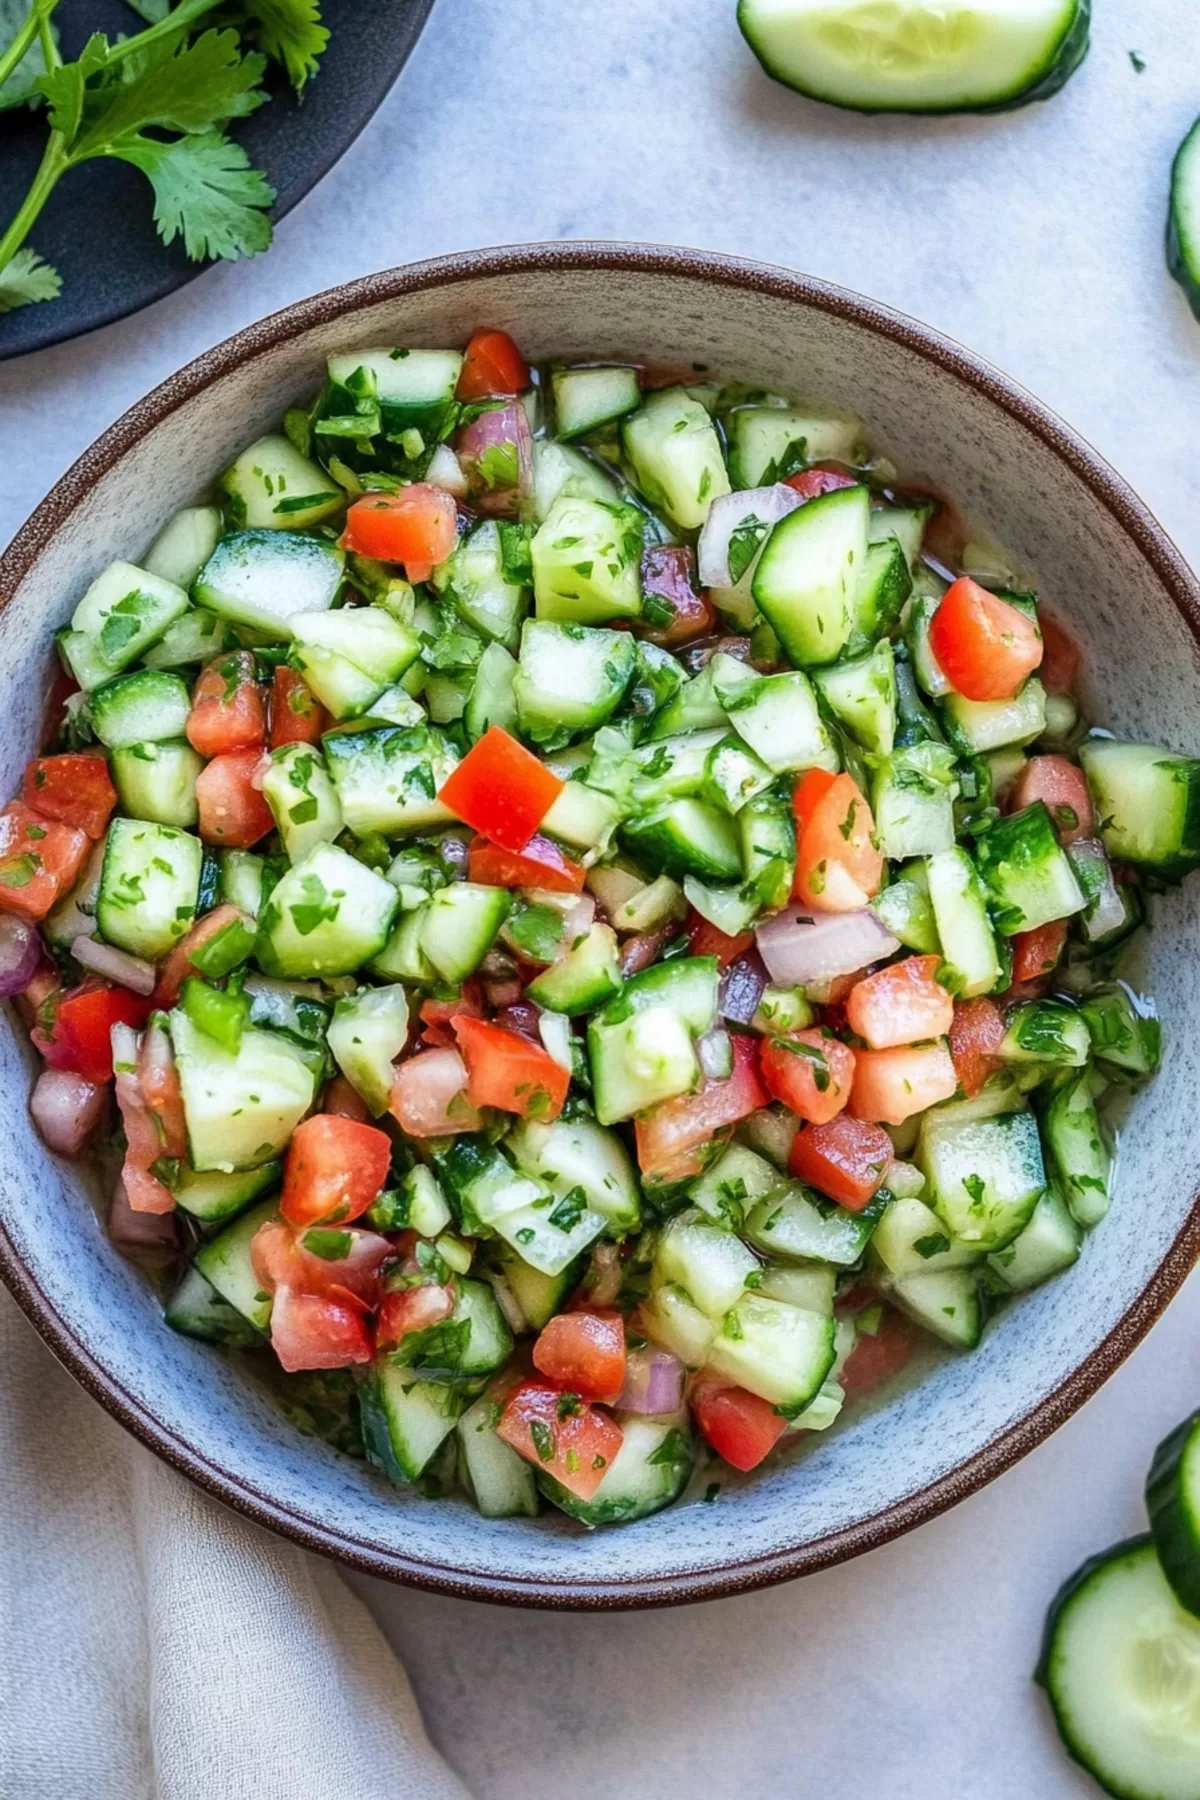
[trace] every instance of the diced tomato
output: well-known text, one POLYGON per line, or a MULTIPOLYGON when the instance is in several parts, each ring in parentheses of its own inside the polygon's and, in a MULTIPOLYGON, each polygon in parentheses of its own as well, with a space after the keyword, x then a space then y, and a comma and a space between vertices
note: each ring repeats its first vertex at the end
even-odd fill
POLYGON ((734 936, 727 935, 692 908, 689 912, 686 927, 693 957, 715 956, 722 971, 755 943, 755 934, 751 930, 734 936))
POLYGON ((251 1261, 257 1281, 268 1294, 281 1285, 306 1293, 326 1294, 371 1311, 379 1302, 380 1273, 384 1265, 395 1260, 396 1251, 388 1239, 377 1233, 356 1228, 316 1227, 318 1249, 309 1248, 307 1230, 295 1231, 280 1220, 269 1220, 257 1230, 251 1244, 251 1261))
POLYGON ((187 1129, 180 1081, 169 1034, 161 1025, 148 1023, 144 1033, 139 1057, 137 1079, 143 1102, 154 1120, 160 1143, 160 1155, 179 1159, 187 1154, 187 1129))
POLYGON ((672 621, 638 633, 652 643, 672 649, 713 631, 717 623, 717 614, 706 593, 699 590, 696 584, 695 552, 690 545, 650 546, 644 550, 642 558, 642 586, 644 598, 665 602, 674 610, 672 621))
POLYGON ((848 1398, 865 1393, 896 1373, 910 1361, 920 1341, 919 1333, 902 1314, 885 1305, 872 1332, 860 1331, 853 1348, 838 1378, 848 1398))
POLYGON ((399 1064, 396 1068, 389 1110, 406 1134, 420 1138, 444 1136, 479 1130, 482 1124, 481 1116, 467 1098, 467 1067, 457 1049, 448 1047, 428 1050, 399 1064))
POLYGON ((523 1381, 506 1403, 497 1428, 498 1435, 524 1458, 553 1478, 580 1500, 591 1500, 623 1443, 623 1430, 606 1414, 541 1382, 523 1381))
POLYGON ((769 1402, 741 1387, 720 1385, 701 1380, 691 1394, 692 1411, 700 1431, 721 1458, 739 1471, 748 1472, 761 1463, 787 1428, 787 1420, 775 1411, 769 1402))
POLYGON ((92 843, 84 830, 45 818, 18 801, 0 809, 0 907, 33 922, 39 921, 74 883, 92 843))
POLYGON ((1006 1031, 1003 1013, 994 1000, 985 996, 956 1003, 949 1034, 951 1054, 960 1084, 968 1097, 973 1097, 981 1090, 997 1066, 997 1053, 1006 1031))
POLYGON ((545 1122, 558 1117, 566 1098, 571 1076, 545 1049, 523 1036, 499 1026, 459 1014, 451 1023, 468 1072, 467 1097, 473 1108, 492 1107, 545 1122))
POLYGON ((175 1209, 175 1199, 170 1190, 151 1170, 166 1150, 160 1125, 145 1102, 137 1072, 121 1067, 116 1070, 115 1090, 126 1140, 122 1177, 126 1196, 131 1210, 138 1213, 165 1214, 175 1209))
POLYGON ((783 1037, 769 1038, 762 1043, 760 1056, 763 1081, 772 1096, 782 1102, 803 1119, 816 1123, 827 1123, 847 1105, 855 1075, 857 1053, 825 1030, 816 1027, 783 1037))
POLYGON ((282 663, 274 671, 270 707, 270 748, 274 749, 293 743, 317 743, 327 726, 328 717, 323 707, 301 676, 282 663))
POLYGON ((959 1080, 947 1045, 937 1044, 858 1052, 850 1106, 857 1118, 896 1124, 955 1094, 959 1080))
POLYGON ((201 756, 211 758, 263 745, 266 739, 266 712, 262 690, 257 680, 255 658, 252 651, 244 649, 225 653, 202 671, 193 692, 191 710, 185 727, 188 740, 201 756))
POLYGON ((208 763, 197 779, 196 792, 199 811, 199 834, 204 842, 228 848, 248 849, 275 828, 274 818, 266 801, 253 780, 261 761, 261 750, 252 748, 218 756, 208 763))
POLYGON ((563 790, 564 783, 500 726, 492 725, 445 781, 437 797, 461 819, 501 848, 522 854, 543 819, 563 790))
POLYGON ((819 464, 785 478, 783 483, 808 500, 842 489, 859 485, 857 477, 831 464, 819 464))
POLYGON ((884 859, 875 839, 875 822, 866 798, 850 774, 831 776, 824 770, 810 770, 797 785, 792 800, 799 828, 794 896, 817 912, 857 911, 866 905, 882 884, 884 859))
POLYGON ((344 1222, 359 1217, 373 1202, 386 1182, 390 1167, 391 1143, 386 1131, 339 1115, 317 1114, 299 1124, 286 1151, 280 1213, 294 1225, 303 1226, 324 1222, 344 1222))
POLYGON ((456 390, 456 397, 461 401, 516 396, 529 386, 529 371, 518 347, 510 335, 499 329, 481 328, 473 334, 467 345, 456 390))
POLYGON ((856 1212, 865 1207, 883 1183, 894 1154, 890 1137, 881 1127, 844 1112, 825 1124, 805 1125, 793 1140, 789 1157, 789 1172, 847 1208, 856 1212))
POLYGON ((1037 626, 1020 609, 990 593, 969 577, 961 576, 951 585, 934 614, 929 633, 930 648, 946 677, 958 693, 972 701, 991 701, 1012 698, 1042 660, 1043 644, 1037 626))
POLYGON ((270 1332, 272 1345, 285 1371, 338 1368, 369 1362, 373 1356, 369 1330, 361 1312, 342 1301, 328 1296, 298 1292, 283 1284, 276 1289, 271 1309, 270 1332))
POLYGON ((1029 758, 1014 785, 1010 810, 1018 811, 1041 799, 1046 805, 1061 842, 1067 844, 1093 835, 1095 824, 1094 810, 1088 785, 1082 770, 1062 755, 1042 755, 1029 758))
POLYGON ((626 1347, 624 1324, 621 1315, 613 1310, 567 1312, 552 1318, 542 1330, 533 1347, 533 1361, 536 1369, 559 1387, 586 1400, 613 1403, 620 1394, 625 1379, 626 1347))
POLYGON ((701 1153, 716 1133, 738 1122, 768 1104, 768 1095, 758 1072, 759 1050, 757 1039, 735 1034, 731 1039, 734 1062, 729 1078, 707 1078, 696 1093, 664 1100, 634 1120, 639 1165, 646 1181, 665 1182, 700 1173, 705 1163, 701 1153))
POLYGON ((69 754, 40 757, 27 766, 23 782, 23 802, 40 817, 78 828, 94 840, 103 836, 118 799, 104 757, 95 753, 69 754))
POLYGON ((194 956, 231 926, 240 923, 253 932, 254 921, 239 909, 226 902, 203 917, 172 950, 162 967, 153 999, 156 1007, 167 1011, 175 1005, 183 982, 189 975, 200 973, 193 961, 194 956))
POLYGON ((428 1329, 443 1322, 452 1315, 455 1307, 455 1292, 452 1285, 424 1283, 384 1293, 380 1302, 376 1320, 375 1341, 377 1350, 384 1351, 396 1348, 404 1337, 414 1332, 428 1329))
POLYGON ((566 857, 550 839, 535 833, 519 852, 510 851, 484 837, 476 837, 469 846, 468 873, 470 882, 508 888, 526 887, 554 892, 582 893, 587 871, 566 857))
POLYGON ((859 981, 846 999, 846 1015, 851 1030, 865 1040, 871 1049, 879 1050, 943 1036, 949 1031, 953 1015, 953 1001, 949 992, 935 979, 942 960, 936 955, 911 956, 859 981))
POLYGON ((402 564, 410 581, 426 580, 434 567, 446 560, 454 549, 457 533, 457 509, 453 497, 443 489, 422 481, 388 494, 368 494, 355 501, 349 509, 341 543, 348 550, 380 561, 402 564))
POLYGON ((1012 980, 1014 984, 1036 981, 1053 970, 1060 960, 1068 934, 1068 921, 1064 919, 1050 922, 1031 931, 1016 934, 1012 940, 1013 958, 1012 980))
POLYGON ((1043 658, 1039 674, 1047 693, 1058 695, 1071 693, 1078 678, 1081 661, 1081 651, 1078 645, 1061 626, 1039 608, 1039 624, 1043 641, 1043 658))
POLYGON ((422 1040, 427 1044, 439 1048, 454 1047, 457 1042, 452 1027, 453 1018, 460 1016, 482 1018, 484 1014, 480 985, 477 979, 473 978, 464 983, 458 997, 446 1001, 428 997, 422 1003, 418 1014, 423 1024, 422 1040))
POLYGON ((322 1097, 321 1112, 337 1116, 363 1123, 369 1122, 370 1114, 366 1104, 351 1083, 343 1075, 337 1075, 328 1084, 322 1097))
POLYGON ((152 1001, 123 988, 107 986, 91 979, 54 1002, 51 1026, 39 1026, 33 1033, 35 1043, 52 1068, 69 1070, 98 1085, 112 1078, 113 1068, 110 1035, 113 1024, 122 1023, 139 1030, 149 1017, 152 1001))

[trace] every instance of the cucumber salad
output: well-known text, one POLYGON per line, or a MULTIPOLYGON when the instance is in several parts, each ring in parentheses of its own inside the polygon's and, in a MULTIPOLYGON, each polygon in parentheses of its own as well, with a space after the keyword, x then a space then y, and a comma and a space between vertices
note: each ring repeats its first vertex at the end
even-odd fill
POLYGON ((1119 957, 1146 918, 1146 895, 1200 864, 1200 762, 1085 728, 1074 696, 1079 651, 997 553, 970 541, 950 500, 905 487, 851 413, 715 380, 703 366, 529 366, 504 331, 479 330, 464 351, 383 346, 331 355, 321 393, 244 451, 139 557, 101 571, 60 633, 47 746, 0 817, 0 989, 17 998, 44 1064, 30 1106, 48 1146, 111 1166, 113 1242, 162 1269, 168 1326, 258 1355, 295 1422, 432 1494, 464 1489, 485 1516, 534 1515, 545 1501, 590 1526, 637 1519, 821 1430, 928 1344, 971 1350, 990 1310, 1070 1266, 1109 1205, 1113 1156, 1104 1100, 1153 1073, 1161 1053, 1153 1005, 1119 977, 1119 957))

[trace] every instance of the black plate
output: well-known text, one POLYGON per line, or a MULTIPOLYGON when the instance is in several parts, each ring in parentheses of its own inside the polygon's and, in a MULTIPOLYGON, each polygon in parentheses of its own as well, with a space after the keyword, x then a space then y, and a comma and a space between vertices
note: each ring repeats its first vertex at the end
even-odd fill
MULTIPOLYGON (((118 162, 99 159, 68 173, 54 192, 28 240, 64 277, 61 297, 0 316, 0 359, 47 346, 123 317, 183 285, 209 265, 188 261, 179 241, 165 248, 155 234, 150 187, 139 171, 118 162)), ((265 171, 278 193, 271 215, 278 220, 306 194, 346 150, 382 102, 416 42, 434 0, 323 0, 322 15, 332 34, 318 71, 298 104, 274 69, 266 81, 272 100, 233 130, 255 166, 265 171)), ((47 131, 43 116, 22 110, 0 115, 0 218, 7 222, 19 206, 40 159, 47 131)), ((119 0, 63 0, 56 12, 64 56, 75 56, 92 30, 130 34, 139 28, 139 17, 119 0)))

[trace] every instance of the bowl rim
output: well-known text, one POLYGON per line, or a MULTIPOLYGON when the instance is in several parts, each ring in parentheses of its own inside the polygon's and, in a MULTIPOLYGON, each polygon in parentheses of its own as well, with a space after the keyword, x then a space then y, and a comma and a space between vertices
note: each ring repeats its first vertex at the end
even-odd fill
MULTIPOLYGON (((16 534, 0 561, 0 610, 6 605, 47 544, 91 488, 136 444, 172 412, 245 363, 301 332, 381 302, 478 279, 567 270, 660 275, 778 297, 838 317, 893 342, 964 382, 1031 432, 1080 479, 1148 561, 1200 646, 1200 582, 1149 509, 1096 451, 1035 396, 958 342, 894 309, 824 281, 764 262, 684 247, 576 239, 448 253, 339 284, 268 315, 205 351, 128 408, 66 471, 16 534)), ((1111 1331, 1054 1391, 975 1453, 931 1483, 863 1519, 801 1545, 661 1576, 611 1581, 481 1574, 363 1544, 292 1510, 203 1456, 102 1366, 20 1260, 11 1239, 0 1225, 0 1276, 40 1336, 85 1389, 140 1442, 225 1505, 302 1546, 364 1573, 454 1597, 544 1609, 586 1611, 674 1605, 738 1594, 808 1574, 876 1548, 925 1523, 999 1476, 1041 1443, 1097 1391, 1150 1330, 1200 1256, 1200 1189, 1185 1221, 1150 1280, 1111 1331)))

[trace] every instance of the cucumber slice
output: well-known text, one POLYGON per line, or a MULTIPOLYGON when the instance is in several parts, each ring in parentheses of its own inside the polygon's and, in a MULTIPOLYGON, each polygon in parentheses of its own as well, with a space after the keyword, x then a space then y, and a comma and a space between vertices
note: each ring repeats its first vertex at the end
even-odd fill
POLYGON ((474 972, 490 949, 511 907, 512 895, 508 890, 460 881, 443 888, 433 895, 424 908, 420 940, 421 949, 443 979, 451 984, 461 982, 474 972))
POLYGON ((272 1196, 251 1209, 201 1246, 194 1257, 194 1266, 226 1303, 260 1333, 268 1329, 271 1307, 271 1295, 261 1289, 251 1261, 251 1242, 262 1225, 279 1217, 277 1197, 272 1196))
POLYGON ((390 836, 453 821, 454 814, 436 797, 459 758, 441 731, 426 727, 384 726, 333 732, 323 738, 324 755, 340 802, 345 824, 359 839, 375 832, 390 836))
POLYGON ((633 507, 585 498, 564 495, 557 499, 530 543, 537 618, 579 624, 601 624, 613 618, 638 616, 641 608, 640 562, 642 546, 642 516, 633 507))
POLYGON ((814 1263, 806 1266, 776 1266, 763 1271, 757 1293, 815 1313, 830 1313, 833 1309, 838 1277, 834 1266, 814 1263))
POLYGON ((1041 799, 1015 813, 1002 816, 976 839, 976 865, 996 904, 996 924, 1005 936, 1026 932, 1084 910, 1086 901, 1070 862, 1060 844, 1047 807, 1041 799))
POLYGON ((626 419, 622 429, 622 443, 638 484, 652 506, 665 512, 677 525, 688 531, 703 526, 712 501, 732 491, 718 436, 707 409, 681 388, 667 388, 648 395, 639 410, 626 419))
POLYGON ((1200 1410, 1184 1421, 1157 1447, 1146 1482, 1146 1502, 1157 1553, 1165 1575, 1181 1605, 1200 1620, 1200 1410))
POLYGON ((289 859, 294 862, 301 860, 320 844, 333 842, 342 832, 344 823, 340 803, 320 749, 310 744, 283 745, 271 753, 269 766, 262 782, 262 793, 272 813, 289 859))
POLYGON ((596 367, 553 370, 551 378, 557 435, 561 440, 574 438, 623 416, 637 408, 642 398, 637 371, 630 367, 596 367))
POLYGON ((812 685, 804 674, 797 671, 745 680, 740 677, 735 688, 722 684, 719 675, 713 680, 732 727, 770 770, 776 773, 819 767, 836 773, 841 763, 830 733, 821 718, 812 685))
POLYGON ((1047 1184, 1036 1120, 1027 1112, 993 1118, 949 1123, 927 1114, 918 1143, 917 1160, 926 1177, 932 1202, 952 1238, 986 1252, 999 1250, 1012 1241, 1027 1223, 1047 1184))
POLYGON ((59 648, 81 688, 90 692, 136 661, 161 638, 171 623, 188 609, 187 592, 171 582, 125 562, 114 562, 93 581, 76 607, 69 629, 58 635, 59 648))
POLYGON ((504 570, 503 540, 498 522, 486 519, 461 541, 449 559, 434 574, 434 585, 450 601, 467 624, 487 639, 501 642, 509 651, 516 651, 519 626, 529 606, 528 588, 506 578, 504 570))
POLYGON ((556 441, 539 439, 534 442, 534 517, 537 523, 543 523, 560 497, 586 499, 612 504, 620 499, 618 487, 598 462, 578 450, 556 441))
POLYGON ((996 1054, 1003 1060, 1015 1064, 1053 1065, 1064 1067, 1081 1067, 1087 1062, 1091 1049, 1091 1040, 1086 1020, 1076 1008, 1063 1001, 1048 998, 1019 1004, 1008 1016, 1006 1033, 996 1054))
POLYGON ((329 1024, 330 1012, 325 989, 317 982, 277 981, 256 974, 246 977, 242 989, 250 1001, 249 1023, 285 1033, 306 1045, 319 1046, 324 1043, 329 1024))
POLYGON ((672 1352, 690 1369, 700 1368, 706 1363, 710 1347, 716 1335, 716 1323, 696 1307, 687 1291, 675 1284, 663 1283, 654 1286, 649 1297, 641 1303, 640 1315, 644 1329, 650 1338, 672 1352))
POLYGON ((606 1024, 594 1018, 588 1028, 588 1052, 597 1118, 605 1126, 629 1118, 661 1101, 692 1090, 700 1084, 701 1071, 690 1031, 678 1014, 664 1005, 637 1012, 618 1023, 606 1024))
POLYGON ((267 434, 246 448, 216 482, 230 520, 240 528, 305 530, 319 524, 344 510, 347 500, 343 490, 281 434, 267 434))
POLYGON ((912 591, 913 583, 909 561, 897 538, 890 535, 878 539, 876 522, 881 516, 877 510, 871 510, 868 527, 869 541, 854 601, 854 634, 852 645, 856 649, 873 643, 895 626, 912 591))
POLYGON ((173 516, 156 536, 141 565, 147 572, 186 590, 190 589, 199 572, 214 550, 221 534, 222 522, 220 510, 212 505, 183 508, 173 516))
POLYGON ((441 978, 421 947, 421 938, 426 912, 425 905, 419 905, 410 911, 401 913, 399 921, 383 949, 372 962, 372 972, 391 982, 397 981, 413 983, 422 986, 436 986, 441 978))
POLYGON ((715 1371, 780 1408, 797 1414, 816 1397, 835 1361, 835 1324, 832 1314, 817 1314, 759 1294, 744 1294, 725 1315, 709 1353, 709 1364, 715 1371))
MULTIPOLYGON (((651 808, 678 797, 699 794, 704 789, 710 754, 729 739, 729 732, 718 727, 661 738, 639 746, 632 754, 631 765, 632 775, 630 793, 638 808, 651 808)), ((613 781, 614 789, 621 785, 625 766, 623 762, 617 769, 613 781)))
POLYGON ((580 941, 576 942, 561 960, 551 965, 528 986, 527 993, 538 1006, 572 1017, 592 1011, 608 1002, 623 987, 617 938, 610 927, 595 923, 580 941))
POLYGON ((713 957, 689 957, 658 964, 627 981, 620 997, 607 1008, 601 1019, 606 1025, 625 1018, 630 1011, 644 1011, 665 1006, 674 1012, 697 1038, 704 1035, 716 1024, 719 979, 717 960, 713 957))
POLYGON ((459 1276, 456 1280, 455 1306, 451 1317, 443 1323, 407 1334, 396 1349, 388 1353, 388 1363, 414 1372, 423 1381, 443 1381, 458 1386, 475 1382, 477 1377, 490 1374, 506 1362, 513 1349, 513 1337, 488 1283, 459 1276))
POLYGON ((1200 1729, 1197 1725, 1197 1670, 1200 1666, 1200 1621, 1181 1607, 1165 1577, 1150 1536, 1129 1540, 1086 1562, 1061 1588, 1049 1611, 1036 1679, 1046 1690, 1063 1743, 1073 1759, 1094 1776, 1106 1792, 1126 1800, 1200 1800, 1200 1729))
POLYGON ((1042 735, 1046 724, 1046 695, 1040 680, 1032 676, 1013 700, 975 702, 952 692, 945 694, 941 704, 948 739, 964 755, 984 755, 1011 745, 1023 745, 1042 735))
POLYGON ((397 983, 378 988, 364 988, 337 1000, 327 1036, 329 1049, 342 1072, 377 1118, 388 1111, 393 1083, 393 1065, 408 1039, 409 1008, 404 988, 397 983))
POLYGON ((457 1423, 460 1475, 480 1514, 486 1518, 536 1517, 539 1510, 536 1480, 530 1464, 499 1437, 496 1429, 502 1408, 483 1396, 465 1412, 457 1423))
POLYGON ((705 880, 728 881, 741 877, 742 865, 738 835, 728 815, 710 804, 691 798, 680 798, 626 823, 621 828, 632 849, 658 871, 680 879, 691 873, 705 880))
POLYGON ((1088 1072, 1084 1070, 1057 1090, 1045 1114, 1044 1124, 1047 1146, 1073 1217, 1085 1228, 1096 1226, 1109 1210, 1112 1163, 1100 1129, 1088 1072))
POLYGON ((729 1145, 688 1190, 690 1203, 716 1222, 723 1223, 732 1229, 740 1230, 745 1212, 761 1197, 774 1191, 781 1185, 779 1172, 763 1158, 744 1145, 735 1143, 729 1145))
POLYGON ((432 449, 438 444, 452 415, 456 386, 462 366, 462 353, 448 350, 375 347, 332 355, 327 362, 328 377, 314 423, 314 433, 322 459, 337 457, 353 469, 384 469, 410 477, 423 474, 432 449))
POLYGON ((923 691, 932 698, 941 699, 954 690, 937 661, 930 646, 929 633, 933 617, 940 604, 940 598, 930 595, 921 595, 914 598, 907 616, 905 639, 916 680, 923 691))
POLYGON ((315 1082, 311 1061, 302 1047, 284 1034, 252 1027, 244 1030, 237 1055, 224 1050, 177 1008, 170 1016, 187 1126, 191 1167, 196 1171, 229 1173, 259 1168, 276 1160, 314 1100, 315 1082))
POLYGON ((872 544, 885 543, 893 537, 899 544, 910 572, 915 573, 920 563, 925 530, 936 509, 936 503, 931 501, 908 507, 873 507, 869 529, 869 537, 872 544))
POLYGON ((927 741, 893 751, 877 770, 872 788, 872 806, 881 847, 888 860, 899 861, 931 856, 952 849, 955 842, 954 801, 958 793, 955 754, 944 744, 927 741))
POLYGON ((1025 1292, 1075 1264, 1082 1248, 1082 1233, 1057 1188, 1050 1186, 1040 1197, 1028 1223, 1009 1245, 987 1257, 988 1268, 1010 1292, 1025 1292))
POLYGON ((930 897, 927 870, 921 862, 915 862, 906 866, 895 880, 876 897, 871 906, 886 929, 904 945, 923 954, 941 954, 941 943, 930 897))
POLYGON ((926 865, 930 900, 939 941, 958 994, 965 999, 987 993, 1004 984, 1005 969, 988 912, 984 887, 969 855, 959 845, 930 856, 926 865))
POLYGON ((603 1217, 611 1234, 618 1236, 638 1229, 641 1221, 641 1196, 631 1159, 618 1135, 585 1118, 570 1120, 559 1119, 550 1124, 526 1120, 517 1125, 505 1142, 520 1171, 538 1180, 560 1198, 580 1191, 589 1209, 603 1217))
POLYGON ((898 1281, 889 1281, 884 1289, 888 1298, 915 1322, 952 1348, 965 1351, 976 1348, 980 1340, 985 1319, 978 1281, 973 1271, 959 1268, 915 1274, 898 1281))
POLYGON ((164 1305, 164 1320, 176 1331, 195 1338, 232 1347, 250 1348, 262 1342, 261 1336, 238 1311, 225 1300, 195 1266, 189 1268, 164 1305))
POLYGON ((333 844, 320 844, 284 875, 261 910, 255 957, 267 975, 313 977, 351 974, 384 949, 399 902, 397 891, 386 879, 333 844))
POLYGON ((418 1479, 452 1431, 468 1403, 468 1396, 454 1385, 415 1379, 412 1370, 380 1360, 362 1381, 358 1389, 365 1449, 369 1459, 399 1485, 418 1479))
POLYGON ((887 639, 882 639, 868 655, 816 671, 814 681, 825 703, 859 745, 872 756, 887 757, 892 753, 897 723, 897 705, 893 646, 887 639))
POLYGON ((95 931, 95 914, 105 853, 105 844, 103 839, 93 847, 78 883, 47 915, 42 926, 43 935, 55 951, 69 949, 75 938, 82 934, 89 935, 95 931))
POLYGON ((185 739, 174 742, 136 743, 114 751, 110 760, 111 773, 123 811, 135 819, 182 829, 194 827, 198 821, 197 780, 204 767, 203 760, 185 739))
POLYGON ((757 489, 782 480, 813 462, 831 460, 854 466, 861 460, 865 449, 865 427, 856 415, 820 406, 799 408, 750 406, 733 410, 727 421, 730 475, 735 489, 757 489))
POLYGON ((756 1277, 761 1266, 751 1250, 725 1226, 716 1224, 697 1209, 690 1209, 671 1218, 661 1235, 654 1256, 654 1285, 674 1285, 683 1289, 698 1308, 712 1320, 719 1320, 746 1292, 748 1278, 756 1277))
POLYGON ((275 642, 287 641, 292 636, 290 621, 294 615, 329 609, 342 581, 344 553, 331 541, 288 531, 259 529, 235 532, 222 539, 197 578, 194 591, 198 602, 219 616, 266 633, 275 642))
POLYGON ((578 1284, 583 1271, 582 1260, 571 1261, 555 1275, 548 1275, 530 1266, 520 1253, 505 1243, 499 1249, 500 1270, 529 1328, 538 1332, 562 1308, 578 1284))
POLYGON ((159 641, 146 652, 142 660, 148 668, 169 670, 209 662, 221 653, 239 647, 233 626, 204 609, 191 608, 172 622, 159 641))
POLYGON ((564 742, 566 737, 598 729, 620 705, 635 670, 635 641, 628 632, 596 630, 579 625, 562 625, 540 620, 527 621, 522 629, 518 670, 512 687, 522 732, 535 743, 564 742))
POLYGON ((1176 880, 1200 864, 1200 759, 1177 756, 1152 746, 1092 737, 1079 746, 1079 759, 1090 786, 1104 846, 1112 859, 1146 866, 1166 880, 1176 880))
POLYGON ((921 1274, 974 1266, 982 1260, 983 1253, 977 1246, 959 1242, 950 1237, 937 1214, 918 1197, 895 1199, 883 1215, 871 1241, 871 1255, 881 1263, 891 1277, 898 1280, 921 1274))
POLYGON ((725 736, 707 753, 699 793, 701 798, 731 815, 738 815, 746 803, 765 791, 773 782, 776 773, 734 736, 725 736))
POLYGON ((853 625, 853 605, 866 556, 869 500, 867 487, 857 486, 820 496, 788 515, 774 527, 759 560, 752 589, 755 602, 774 629, 789 659, 799 668, 836 662, 846 645, 853 625))
POLYGON ((199 840, 182 830, 119 816, 109 826, 96 910, 96 922, 103 937, 119 948, 153 961, 165 956, 190 929, 197 911, 203 850, 199 840))
POLYGON ((501 643, 493 642, 486 647, 477 666, 471 692, 462 715, 464 725, 472 741, 478 741, 492 725, 497 725, 513 734, 517 728, 517 705, 514 691, 518 665, 515 659, 501 643))
POLYGON ((248 1171, 199 1173, 183 1165, 177 1178, 169 1184, 179 1206, 206 1225, 233 1218, 266 1190, 279 1185, 282 1175, 282 1164, 274 1161, 248 1171))
POLYGON ((568 780, 542 821, 541 830, 575 849, 590 850, 606 846, 621 815, 620 805, 609 796, 581 781, 568 780))
POLYGON ((789 1260, 826 1262, 846 1268, 861 1258, 891 1198, 883 1189, 864 1208, 855 1214, 814 1193, 795 1181, 781 1186, 758 1201, 746 1221, 745 1237, 764 1254, 789 1260))
POLYGON ((746 804, 739 813, 737 822, 746 887, 753 893, 758 907, 777 909, 787 905, 793 884, 796 854, 796 836, 794 816, 790 807, 776 802, 772 797, 765 795, 746 804))
POLYGON ((537 1484, 543 1494, 564 1513, 590 1528, 627 1523, 650 1516, 674 1502, 686 1485, 695 1463, 695 1438, 680 1420, 622 1413, 616 1416, 624 1434, 622 1444, 591 1500, 584 1502, 541 1470, 537 1474, 537 1484))
POLYGON ((164 672, 142 669, 118 677, 94 690, 89 701, 89 717, 97 738, 110 750, 183 737, 191 705, 187 684, 178 676, 164 672))
POLYGON ((1194 313, 1200 319, 1200 118, 1179 147, 1172 167, 1168 236, 1168 263, 1172 274, 1181 286, 1194 313))
POLYGON ((1150 1002, 1135 998, 1129 989, 1119 984, 1089 990, 1080 1001, 1080 1010, 1090 1036, 1093 1053, 1100 1064, 1109 1064, 1138 1077, 1150 1075, 1160 1066, 1162 1051, 1162 1028, 1150 1002))
POLYGON ((1064 85, 1088 52, 1089 0, 955 0, 933 9, 917 0, 739 0, 738 19, 745 38, 770 77, 811 98, 858 111, 927 113, 998 110, 1050 97, 1064 85))

